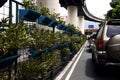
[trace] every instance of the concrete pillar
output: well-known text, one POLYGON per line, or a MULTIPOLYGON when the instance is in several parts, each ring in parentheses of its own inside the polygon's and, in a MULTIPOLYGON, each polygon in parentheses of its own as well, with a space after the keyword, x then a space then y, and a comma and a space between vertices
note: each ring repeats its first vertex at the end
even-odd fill
POLYGON ((68 13, 68 19, 67 23, 73 24, 77 27, 75 28, 78 29, 84 34, 84 23, 85 25, 84 20, 84 16, 80 16, 76 15, 79 13, 77 12, 78 10, 76 6, 69 6, 67 7, 68 13))
POLYGON ((78 19, 79 28, 82 33, 83 35, 84 33, 85 21, 84 23, 85 19, 84 21, 84 16, 80 16, 78 17, 79 21, 78 19))
POLYGON ((59 5, 59 0, 37 0, 38 5, 38 7, 40 2, 41 2, 43 7, 49 8, 50 12, 52 12, 59 13, 60 3, 59 5))
POLYGON ((72 25, 78 26, 77 23, 78 18, 77 15, 77 7, 75 6, 69 6, 67 7, 68 13, 68 19, 67 23, 74 24, 72 25))
MULTIPOLYGON (((49 9, 51 14, 57 13, 58 15, 60 6, 59 1, 60 0, 36 0, 36 1, 38 8, 41 8, 41 3, 42 5, 42 7, 48 8, 49 9)), ((48 29, 52 30, 52 28, 42 25, 37 24, 38 27, 41 28, 48 29)))

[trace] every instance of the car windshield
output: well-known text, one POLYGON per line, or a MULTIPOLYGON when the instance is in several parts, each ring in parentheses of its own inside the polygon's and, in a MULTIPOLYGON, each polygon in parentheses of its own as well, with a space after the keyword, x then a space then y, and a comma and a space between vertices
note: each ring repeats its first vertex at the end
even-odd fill
POLYGON ((120 34, 120 25, 108 25, 107 35, 108 37, 112 37, 112 36, 120 34))

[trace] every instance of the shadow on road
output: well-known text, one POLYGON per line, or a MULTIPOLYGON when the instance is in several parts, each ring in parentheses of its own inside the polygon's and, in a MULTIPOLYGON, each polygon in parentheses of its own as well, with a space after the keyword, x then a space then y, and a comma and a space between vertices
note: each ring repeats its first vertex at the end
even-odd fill
POLYGON ((86 52, 91 54, 92 52, 92 51, 88 45, 87 45, 85 49, 86 52))
POLYGON ((89 58, 86 62, 86 76, 87 76, 91 78, 93 79, 91 80, 120 80, 120 67, 113 66, 109 66, 99 69, 99 71, 95 69, 94 65, 92 64, 92 60, 90 59, 89 58))

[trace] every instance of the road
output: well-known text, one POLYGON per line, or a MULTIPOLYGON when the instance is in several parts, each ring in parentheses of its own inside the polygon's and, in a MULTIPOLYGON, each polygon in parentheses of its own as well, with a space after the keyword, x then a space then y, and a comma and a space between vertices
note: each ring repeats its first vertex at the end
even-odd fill
POLYGON ((60 75, 58 75, 59 78, 54 79, 56 80, 120 80, 120 67, 111 66, 107 67, 103 68, 105 69, 100 69, 100 72, 99 72, 96 70, 95 69, 93 63, 92 65, 91 57, 91 53, 87 50, 89 50, 88 43, 87 41, 83 48, 77 55, 77 56, 78 57, 74 56, 77 57, 70 62, 71 64, 71 67, 70 65, 70 64, 68 64, 66 69, 63 69, 66 71, 62 71, 60 75), (69 65, 70 67, 68 67, 69 65))

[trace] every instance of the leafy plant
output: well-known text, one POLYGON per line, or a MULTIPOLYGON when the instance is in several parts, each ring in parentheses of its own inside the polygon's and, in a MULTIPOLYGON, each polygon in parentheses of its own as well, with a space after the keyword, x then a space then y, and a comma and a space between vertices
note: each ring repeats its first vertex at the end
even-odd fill
POLYGON ((22 22, 21 22, 17 25, 14 24, 10 25, 10 26, 7 30, 3 31, 0 32, 0 38, 1 36, 0 41, 0 50, 1 54, 0 52, 0 58, 7 56, 16 54, 18 52, 16 52, 18 48, 22 47, 27 45, 32 41, 30 35, 26 33, 26 29, 27 27, 25 26, 27 25, 22 22))
POLYGON ((35 0, 22 0, 22 2, 25 8, 27 8, 35 10, 37 9, 37 7, 35 3, 35 0))
POLYGON ((18 68, 18 72, 16 76, 17 78, 18 76, 18 79, 24 80, 22 79, 28 80, 32 80, 36 78, 36 79, 41 78, 41 74, 39 73, 41 73, 40 66, 39 58, 38 61, 37 61, 33 59, 32 59, 28 62, 24 62, 20 63, 18 68))
POLYGON ((8 23, 7 23, 9 19, 9 17, 5 18, 2 18, 0 22, 0 26, 2 30, 2 28, 5 29, 3 28, 7 26, 8 28, 8 23))
POLYGON ((67 47, 62 49, 61 48, 61 53, 63 57, 65 57, 70 53, 70 49, 67 47))
POLYGON ((5 18, 2 18, 1 21, 3 23, 7 23, 9 19, 9 17, 5 18))

